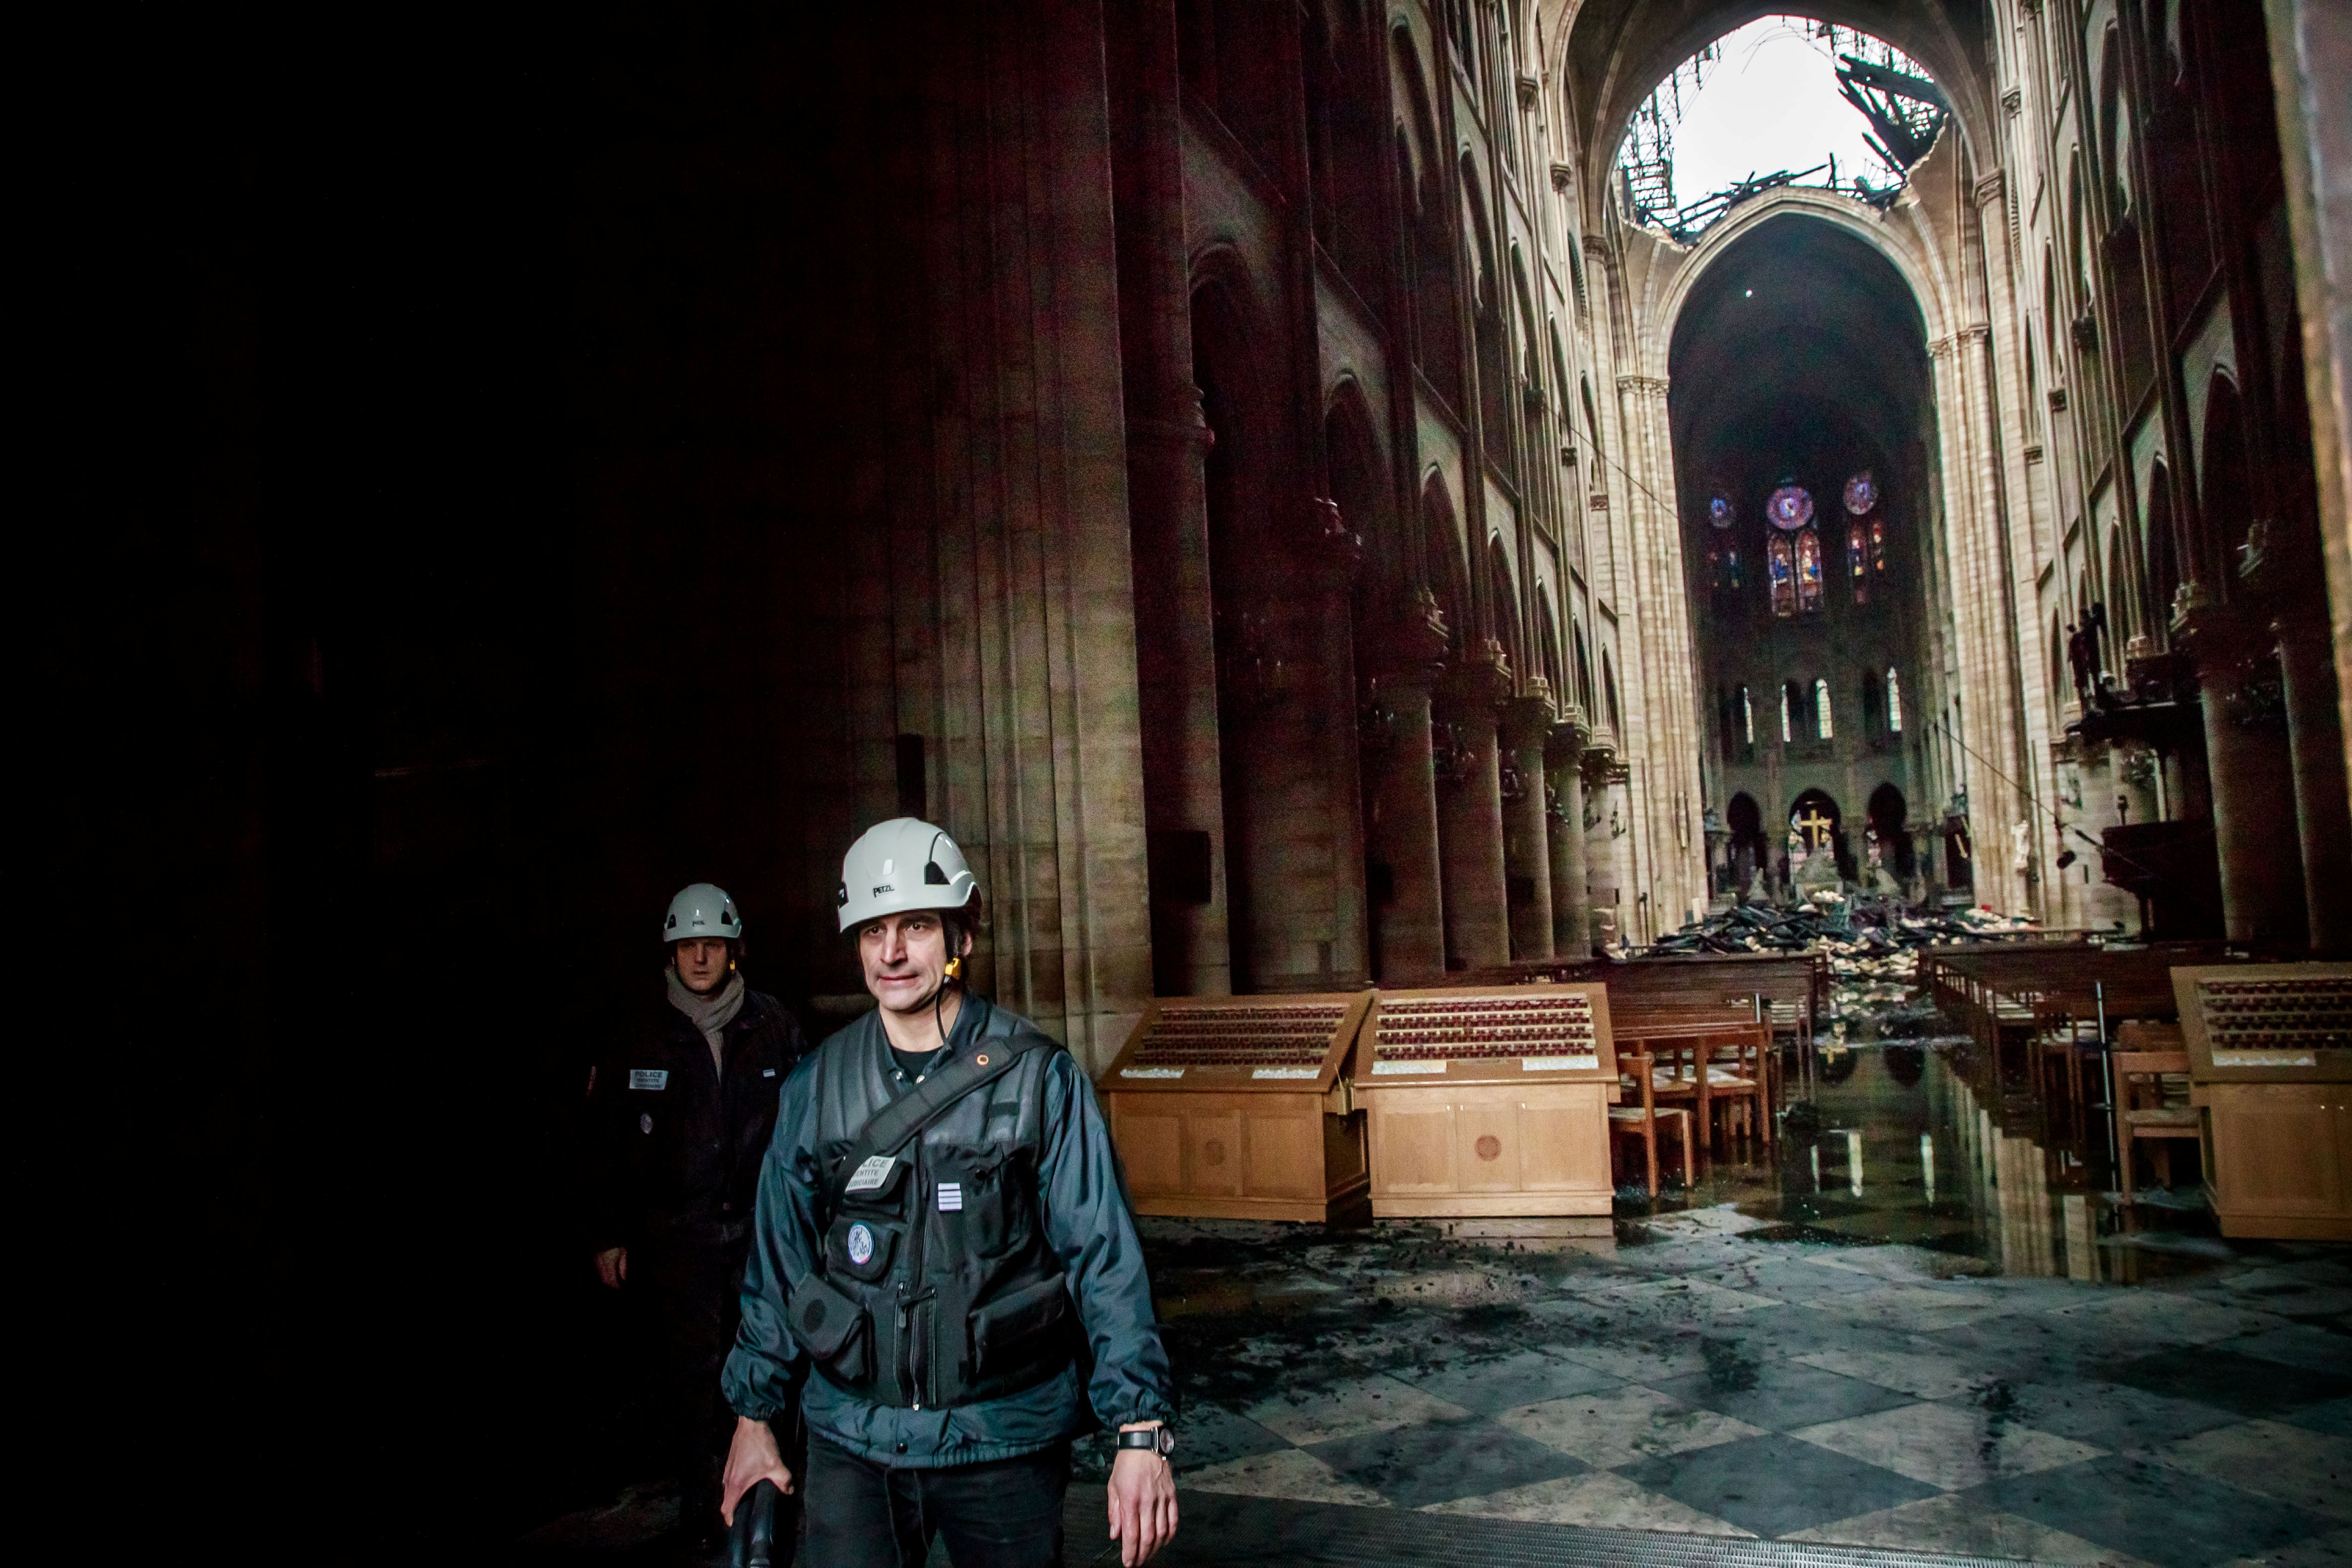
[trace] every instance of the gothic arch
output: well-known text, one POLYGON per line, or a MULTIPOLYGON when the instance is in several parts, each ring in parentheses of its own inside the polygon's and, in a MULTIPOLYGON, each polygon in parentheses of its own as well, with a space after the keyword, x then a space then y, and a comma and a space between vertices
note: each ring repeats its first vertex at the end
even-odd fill
POLYGON ((1906 284, 1919 311, 1927 342, 1950 337, 1955 318, 1951 304, 1959 285, 1940 258, 1865 204, 1825 191, 1789 187, 1747 202, 1712 227, 1681 264, 1654 306, 1656 329, 1645 335, 1645 373, 1664 380, 1669 372, 1667 361, 1679 316, 1711 267, 1745 237, 1775 222, 1811 220, 1861 239, 1889 263, 1906 284))

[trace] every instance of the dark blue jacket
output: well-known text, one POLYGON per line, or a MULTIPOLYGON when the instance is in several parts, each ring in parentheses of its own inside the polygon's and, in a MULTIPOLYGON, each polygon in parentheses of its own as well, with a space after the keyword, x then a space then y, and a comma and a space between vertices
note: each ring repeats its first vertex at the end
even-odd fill
MULTIPOLYGON (((792 1073, 761 1175, 751 1249, 743 1284, 741 1329, 722 1376, 726 1396, 740 1416, 772 1420, 799 1398, 812 1432, 862 1456, 898 1466, 927 1468, 981 1462, 1035 1452, 1093 1427, 1173 1416, 1176 1396, 1122 1176, 1089 1081, 1067 1052, 1048 1040, 1035 1053, 1044 1079, 1033 1172, 1021 1161, 1047 1245, 1059 1260, 1083 1330, 1084 1354, 1032 1388, 940 1410, 873 1403, 818 1375, 791 1330, 786 1302, 816 1268, 824 1240, 818 1220, 829 1199, 827 1158, 839 1159, 841 1139, 908 1086, 893 1076, 910 1064, 890 1047, 877 1013, 868 1013, 824 1041, 792 1073)), ((958 1057, 990 1039, 1035 1031, 1025 1019, 968 996, 948 1043, 958 1057)), ((961 1232, 928 1201, 929 1246, 947 1247, 961 1232)))
POLYGON ((809 1048, 794 1015, 765 993, 749 990, 737 1015, 725 1028, 724 1077, 714 1066, 707 1039, 688 1019, 667 1004, 620 1051, 599 1064, 590 1104, 591 1167, 587 1175, 586 1237, 593 1250, 740 1231, 753 1209, 759 1167, 772 1132, 781 1084, 809 1048))

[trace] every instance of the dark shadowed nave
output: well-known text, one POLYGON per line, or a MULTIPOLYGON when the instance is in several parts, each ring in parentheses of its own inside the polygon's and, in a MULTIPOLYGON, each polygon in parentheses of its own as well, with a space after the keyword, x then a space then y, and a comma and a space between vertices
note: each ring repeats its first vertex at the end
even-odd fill
MULTIPOLYGON (((19 1167, 68 1463, 123 1516, 274 1561, 622 1560, 675 1490, 652 1433, 646 1301, 600 1285, 582 1225, 590 1075, 663 1009, 662 901, 709 880, 740 902, 740 972, 822 1039, 873 1006, 838 915, 849 841, 899 815, 954 835, 987 899, 965 981, 1067 1049, 1114 1125, 1182 1392, 1179 1561, 1563 1561, 1592 1530, 2074 1563, 2336 1562, 2347 1550, 2347 1124, 2332 969, 2352 955, 2352 325, 2345 20, 2319 0, 1854 0, 1788 19, 1721 0, 1026 0, 991 7, 568 6, 345 18, 215 7, 66 28, 37 68, 35 366, 25 622, 37 803, 19 860, 48 975, 26 1040, 93 1041, 28 1094, 19 1167), (163 1406, 168 1464, 95 1425, 163 1406), (1745 80, 1765 106, 1747 141, 1705 106, 1745 80), (1196 1051, 1160 1028, 1231 1006, 1245 1019, 1196 1051), (1836 122, 1820 161, 1775 138, 1836 122)), ((1102 1455, 1080 1447, 1071 1518, 1102 1509, 1102 1455)))

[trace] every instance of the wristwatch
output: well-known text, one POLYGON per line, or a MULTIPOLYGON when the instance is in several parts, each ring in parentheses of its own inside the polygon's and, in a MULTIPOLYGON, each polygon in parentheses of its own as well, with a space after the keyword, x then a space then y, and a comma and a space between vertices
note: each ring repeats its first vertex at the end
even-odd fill
POLYGON ((1118 1441, 1118 1448, 1152 1451, 1164 1458, 1172 1454, 1176 1438, 1166 1425, 1160 1427, 1119 1432, 1118 1441))

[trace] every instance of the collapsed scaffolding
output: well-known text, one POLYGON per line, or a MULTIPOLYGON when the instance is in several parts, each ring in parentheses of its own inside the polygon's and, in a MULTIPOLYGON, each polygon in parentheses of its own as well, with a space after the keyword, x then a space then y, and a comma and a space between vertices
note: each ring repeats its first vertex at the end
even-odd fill
POLYGON ((1690 245, 1704 229, 1739 204, 1773 189, 1821 180, 1820 185, 1883 208, 1894 202, 1914 165, 1930 150, 1950 111, 1948 101, 1918 62, 1883 40, 1855 29, 1810 18, 1782 16, 1762 20, 1822 42, 1836 61, 1840 95, 1870 123, 1864 139, 1884 168, 1875 182, 1858 170, 1842 180, 1834 156, 1808 169, 1757 172, 1686 203, 1677 201, 1673 174, 1675 131, 1724 56, 1722 39, 1706 46, 1677 67, 1633 110, 1616 162, 1619 201, 1629 222, 1662 230, 1679 245, 1690 245))

